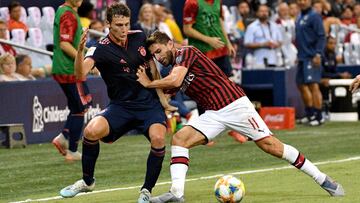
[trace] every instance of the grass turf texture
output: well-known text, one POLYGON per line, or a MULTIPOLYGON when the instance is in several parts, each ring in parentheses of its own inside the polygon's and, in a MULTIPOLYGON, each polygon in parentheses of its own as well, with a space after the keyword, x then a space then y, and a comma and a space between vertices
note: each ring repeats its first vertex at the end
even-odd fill
MULTIPOLYGON (((24 149, 0 149, 0 202, 16 201, 57 196, 60 189, 72 183, 81 178, 81 162, 71 164, 65 163, 63 157, 58 154, 51 144, 41 144, 39 145, 31 145, 24 149)), ((358 175, 360 168, 360 160, 350 162, 321 165, 319 168, 343 184, 346 191, 346 198, 331 198, 309 177, 295 169, 240 175, 235 175, 244 181, 247 193, 243 202, 359 202, 360 179, 358 175)), ((216 143, 214 147, 200 146, 190 150, 190 167, 187 178, 193 178, 242 171, 287 166, 286 162, 275 158, 264 153, 251 142, 239 144, 230 137, 225 135, 216 139, 216 143)), ((344 123, 332 122, 316 128, 299 126, 295 130, 287 131, 274 131, 277 137, 300 150, 313 162, 342 159, 356 156, 360 156, 360 123, 344 123)), ((143 136, 126 136, 111 145, 101 143, 101 150, 95 172, 96 182, 96 190, 134 186, 141 186, 144 177, 146 161, 149 149, 149 145, 143 136)), ((135 202, 138 196, 138 188, 126 190, 101 193, 77 197, 65 200, 53 200, 50 202, 135 202)), ((217 178, 186 182, 186 202, 217 202, 212 191, 217 178)), ((170 181, 169 167, 170 148, 167 144, 167 153, 163 166, 163 170, 158 182, 170 181)), ((155 195, 168 191, 169 184, 156 187, 153 192, 155 195)))

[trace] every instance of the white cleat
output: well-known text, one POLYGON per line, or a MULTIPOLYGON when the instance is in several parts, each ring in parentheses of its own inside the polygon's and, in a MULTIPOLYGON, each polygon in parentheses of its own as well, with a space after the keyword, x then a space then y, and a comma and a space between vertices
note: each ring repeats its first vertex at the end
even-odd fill
POLYGON ((83 179, 77 181, 72 185, 70 185, 64 188, 60 191, 60 195, 65 198, 70 198, 75 196, 80 193, 85 192, 89 192, 93 191, 93 190, 95 186, 95 181, 89 186, 87 185, 83 179))
POLYGON ((181 198, 176 197, 175 195, 170 192, 166 193, 165 193, 159 196, 158 196, 151 198, 150 197, 150 202, 153 203, 165 203, 169 202, 180 203, 186 202, 185 201, 184 197, 179 197, 181 198))
POLYGON ((336 197, 340 196, 344 196, 345 194, 345 192, 341 184, 338 183, 334 181, 328 176, 326 176, 324 183, 320 186, 325 190, 332 196, 336 196, 336 197))
POLYGON ((140 192, 139 198, 138 199, 138 203, 150 203, 151 194, 147 189, 143 188, 140 192))

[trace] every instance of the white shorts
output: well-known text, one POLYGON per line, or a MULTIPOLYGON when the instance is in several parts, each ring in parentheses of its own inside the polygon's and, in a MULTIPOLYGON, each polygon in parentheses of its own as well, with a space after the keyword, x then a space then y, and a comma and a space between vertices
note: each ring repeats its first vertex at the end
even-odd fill
POLYGON ((191 126, 203 134, 209 141, 212 140, 224 131, 230 129, 238 132, 245 136, 250 138, 255 141, 257 141, 261 139, 272 135, 272 132, 268 128, 264 121, 259 115, 250 101, 246 96, 244 96, 221 109, 216 111, 212 110, 208 110, 197 118, 189 121, 187 125, 191 126))

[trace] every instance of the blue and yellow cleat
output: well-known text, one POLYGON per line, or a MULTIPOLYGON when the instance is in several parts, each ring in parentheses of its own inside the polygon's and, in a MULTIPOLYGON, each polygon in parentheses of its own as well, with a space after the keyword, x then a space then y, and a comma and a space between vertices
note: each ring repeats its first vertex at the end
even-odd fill
POLYGON ((70 185, 64 188, 60 191, 60 195, 65 198, 70 198, 75 196, 79 193, 85 192, 89 192, 93 191, 93 190, 95 186, 95 181, 89 186, 85 183, 83 179, 77 181, 72 185, 70 185))

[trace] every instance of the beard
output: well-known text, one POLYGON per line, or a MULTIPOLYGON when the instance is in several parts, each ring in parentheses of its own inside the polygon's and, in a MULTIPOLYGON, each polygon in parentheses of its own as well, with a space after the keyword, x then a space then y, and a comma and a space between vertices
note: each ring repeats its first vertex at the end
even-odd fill
POLYGON ((166 67, 170 65, 173 61, 174 56, 173 55, 171 51, 172 50, 170 50, 166 52, 166 57, 161 64, 166 67))
POLYGON ((266 16, 261 16, 259 17, 258 17, 261 22, 264 22, 268 20, 268 17, 266 16))

